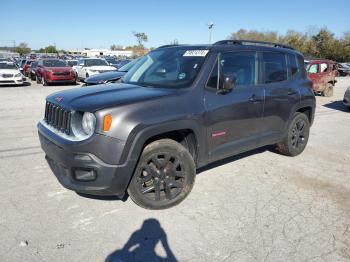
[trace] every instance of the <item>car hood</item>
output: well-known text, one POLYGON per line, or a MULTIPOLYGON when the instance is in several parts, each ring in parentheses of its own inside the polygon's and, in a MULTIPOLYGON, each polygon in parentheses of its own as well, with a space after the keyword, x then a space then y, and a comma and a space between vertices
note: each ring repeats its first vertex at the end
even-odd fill
POLYGON ((176 90, 172 89, 143 87, 135 85, 120 83, 115 84, 107 84, 84 87, 85 88, 76 88, 55 93, 48 96, 47 100, 62 107, 73 110, 88 112, 94 112, 101 109, 121 105, 144 101, 170 95, 175 94, 176 90))
POLYGON ((115 67, 111 66, 90 66, 85 68, 88 70, 108 70, 113 71, 111 70, 115 71, 116 69, 115 67))
POLYGON ((110 80, 117 79, 125 75, 126 72, 116 71, 110 71, 112 72, 107 72, 94 75, 89 77, 84 80, 85 83, 96 84, 103 82, 107 80, 110 80))
POLYGON ((0 74, 16 74, 20 73, 20 71, 16 69, 0 69, 0 74))

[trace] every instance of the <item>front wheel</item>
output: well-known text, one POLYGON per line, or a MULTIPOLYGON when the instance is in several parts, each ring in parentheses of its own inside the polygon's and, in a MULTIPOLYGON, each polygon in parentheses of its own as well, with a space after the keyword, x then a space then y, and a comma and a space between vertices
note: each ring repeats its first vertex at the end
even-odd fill
POLYGON ((144 148, 132 179, 128 188, 128 192, 132 200, 138 205, 144 208, 151 209, 165 209, 176 205, 186 198, 190 192, 194 184, 196 172, 194 160, 189 152, 185 147, 173 140, 169 139, 162 139, 151 143, 144 148))
POLYGON ((308 141, 310 128, 310 123, 308 117, 302 113, 299 112, 295 113, 291 122, 288 128, 286 136, 281 142, 277 144, 277 150, 281 153, 288 156, 294 156, 298 155, 303 152, 305 148, 308 141))

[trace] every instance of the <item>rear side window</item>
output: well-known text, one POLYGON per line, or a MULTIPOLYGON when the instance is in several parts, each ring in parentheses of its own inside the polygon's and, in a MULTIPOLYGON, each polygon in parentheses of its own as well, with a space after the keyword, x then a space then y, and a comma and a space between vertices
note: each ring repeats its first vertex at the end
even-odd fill
POLYGON ((218 86, 218 75, 223 76, 227 75, 232 76, 236 79, 236 86, 248 86, 255 85, 257 77, 256 71, 256 56, 257 56, 256 52, 250 51, 243 51, 241 52, 233 52, 223 53, 219 55, 219 62, 217 62, 212 72, 207 84, 208 87, 217 88, 218 86))
POLYGON ((263 83, 267 84, 270 83, 279 82, 287 80, 287 68, 286 59, 285 55, 281 53, 267 52, 263 52, 262 54, 263 76, 263 83))
POLYGON ((288 62, 289 60, 288 68, 289 74, 290 76, 294 76, 298 71, 298 67, 297 63, 296 56, 292 54, 288 54, 287 57, 288 55, 288 62))

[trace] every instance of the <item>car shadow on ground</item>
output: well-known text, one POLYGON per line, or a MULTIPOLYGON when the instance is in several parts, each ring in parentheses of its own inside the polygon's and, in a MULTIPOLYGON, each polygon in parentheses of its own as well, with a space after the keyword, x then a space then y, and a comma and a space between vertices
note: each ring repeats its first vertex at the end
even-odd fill
POLYGON ((127 201, 129 196, 128 196, 127 192, 123 197, 115 196, 106 196, 96 195, 92 195, 81 193, 76 192, 79 196, 90 199, 106 201, 120 201, 125 202, 127 201))
POLYGON ((246 152, 236 155, 220 160, 219 160, 201 168, 197 169, 197 175, 208 170, 236 161, 252 155, 263 153, 267 151, 273 152, 277 154, 279 154, 275 147, 276 146, 269 145, 271 146, 267 146, 259 148, 246 152))
POLYGON ((324 106, 324 107, 340 111, 345 112, 349 112, 348 108, 345 106, 341 100, 337 101, 333 101, 327 104, 322 105, 324 106))
POLYGON ((167 236, 164 230, 157 219, 151 218, 144 221, 140 229, 136 230, 130 237, 121 249, 116 250, 107 256, 105 262, 116 262, 141 261, 162 261, 173 262, 177 261, 176 257, 171 250, 169 244, 167 240, 167 236), (165 257, 161 256, 156 253, 156 246, 160 243, 164 252, 165 257))

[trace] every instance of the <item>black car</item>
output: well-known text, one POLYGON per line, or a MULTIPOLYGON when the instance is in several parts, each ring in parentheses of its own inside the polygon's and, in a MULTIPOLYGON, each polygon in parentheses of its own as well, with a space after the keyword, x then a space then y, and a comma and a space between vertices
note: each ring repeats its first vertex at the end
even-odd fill
POLYGON ((144 208, 155 209, 169 208, 181 202, 190 192, 194 184, 197 169, 219 160, 266 145, 274 145, 284 155, 295 156, 303 152, 307 144, 315 110, 315 98, 310 80, 308 79, 301 54, 288 46, 272 43, 237 40, 224 40, 211 45, 188 45, 159 48, 150 52, 139 60, 125 75, 122 83, 102 85, 58 92, 47 97, 45 115, 38 125, 40 141, 50 168, 64 187, 85 194, 122 196, 127 192, 133 201, 144 208))
POLYGON ((83 86, 97 85, 98 84, 111 83, 119 81, 130 69, 131 67, 135 65, 140 58, 137 58, 126 64, 116 71, 107 72, 94 75, 87 78, 82 81, 84 82, 83 86))
POLYGON ((34 81, 36 80, 36 73, 38 62, 39 61, 35 61, 30 64, 29 73, 29 78, 34 81))

